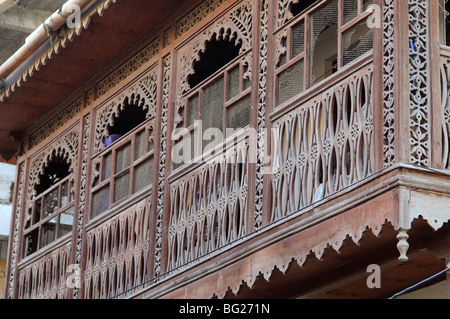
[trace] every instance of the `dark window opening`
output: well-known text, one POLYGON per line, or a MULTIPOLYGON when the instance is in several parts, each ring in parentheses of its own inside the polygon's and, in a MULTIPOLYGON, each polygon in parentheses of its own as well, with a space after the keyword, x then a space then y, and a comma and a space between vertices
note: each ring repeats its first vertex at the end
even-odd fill
POLYGON ((213 74, 218 70, 236 58, 239 54, 241 46, 241 43, 234 43, 227 40, 217 40, 214 36, 212 40, 206 42, 206 50, 200 53, 200 60, 194 63, 194 74, 189 76, 188 81, 191 88, 193 88, 213 74))
POLYGON ((147 112, 141 106, 133 104, 129 105, 128 103, 124 108, 119 114, 117 118, 115 118, 113 126, 109 127, 108 131, 109 135, 117 134, 122 136, 126 134, 142 123, 146 120, 147 112))
POLYGON ((67 162, 65 157, 60 155, 54 155, 51 160, 38 177, 38 183, 35 187, 36 195, 32 200, 32 204, 29 208, 28 213, 30 217, 25 221, 24 244, 23 256, 27 257, 35 252, 67 234, 71 233, 73 228, 73 224, 75 193, 74 181, 71 177, 70 163, 67 162))
POLYGON ((63 157, 59 156, 55 156, 45 168, 43 173, 39 177, 39 184, 36 185, 36 193, 37 195, 41 194, 53 186, 66 177, 70 174, 70 165, 63 157))
POLYGON ((293 17, 297 16, 298 15, 304 11, 313 4, 319 0, 298 0, 298 3, 295 3, 291 4, 290 11, 293 17))
POLYGON ((105 146, 108 146, 115 141, 126 134, 131 131, 145 121, 147 117, 147 112, 142 105, 138 104, 129 104, 127 99, 124 103, 125 104, 123 110, 122 109, 114 120, 114 124, 108 128, 108 135, 104 142, 105 146))

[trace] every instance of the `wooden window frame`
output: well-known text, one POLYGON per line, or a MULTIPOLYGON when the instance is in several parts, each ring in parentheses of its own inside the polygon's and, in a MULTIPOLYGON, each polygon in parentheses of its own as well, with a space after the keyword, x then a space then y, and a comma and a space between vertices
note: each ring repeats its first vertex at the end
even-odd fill
MULTIPOLYGON (((285 52, 279 56, 285 55, 286 61, 281 66, 279 61, 275 61, 275 68, 274 85, 275 91, 273 104, 278 107, 286 103, 287 101, 279 103, 279 76, 287 69, 293 66, 303 60, 304 65, 303 74, 303 89, 299 92, 287 100, 289 100, 308 89, 315 86, 320 82, 327 80, 332 75, 328 75, 316 83, 312 83, 310 73, 311 64, 312 57, 310 45, 311 37, 311 16, 318 11, 330 3, 333 0, 323 0, 315 3, 308 8, 291 19, 282 26, 278 28, 273 32, 274 38, 281 37, 285 31, 285 52), (292 41, 293 37, 292 33, 293 27, 302 22, 304 23, 304 45, 303 52, 295 56, 292 55, 292 41)), ((344 23, 343 14, 343 0, 338 0, 337 43, 337 60, 338 64, 336 73, 355 62, 353 61, 343 66, 343 34, 362 21, 368 18, 373 13, 364 8, 364 0, 357 0, 357 13, 355 17, 344 23)), ((367 52, 361 55, 360 57, 373 52, 373 48, 367 52)))
POLYGON ((95 156, 99 163, 99 175, 97 180, 91 188, 91 198, 90 217, 91 219, 103 214, 121 203, 126 201, 139 193, 149 189, 153 184, 155 152, 155 146, 153 132, 150 123, 154 119, 153 117, 146 120, 142 123, 103 150, 95 156), (144 187, 136 191, 134 189, 134 174, 137 167, 151 158, 153 159, 152 168, 152 174, 151 181, 144 187), (101 212, 94 215, 94 208, 92 204, 96 193, 109 186, 109 192, 108 207, 101 212), (130 145, 130 156, 128 166, 116 173, 116 157, 119 150, 128 144, 130 145), (121 198, 115 201, 115 181, 124 175, 129 174, 128 187, 128 194, 121 198), (140 157, 136 158, 136 136, 144 131, 145 132, 144 143, 144 149, 143 153, 140 157), (109 172, 104 172, 105 158, 111 154, 111 160, 109 172), (109 176, 105 177, 104 174, 108 173, 109 176), (150 147, 151 143, 154 146, 150 147))
MULTIPOLYGON (((24 247, 23 255, 25 258, 65 236, 73 233, 71 232, 61 235, 60 234, 60 219, 62 214, 67 212, 75 206, 75 197, 73 173, 69 173, 69 175, 31 200, 31 206, 32 212, 31 217, 30 226, 25 229, 23 234, 24 240, 24 247), (44 217, 44 207, 45 197, 58 189, 57 205, 58 209, 54 212, 44 217), (43 244, 42 239, 44 226, 50 221, 56 218, 54 239, 50 243, 43 244), (27 253, 27 236, 30 235, 37 230, 37 238, 36 249, 29 253, 27 253), (63 206, 61 205, 62 195, 62 186, 67 182, 67 203, 63 206), (40 200, 40 216, 38 221, 36 216, 37 204, 40 200)), ((73 220, 75 212, 73 210, 72 215, 72 230, 73 228, 73 220)))
MULTIPOLYGON (((174 136, 175 143, 184 137, 193 134, 195 130, 199 128, 196 122, 188 124, 189 101, 198 96, 198 112, 197 121, 201 121, 203 113, 203 94, 206 88, 223 77, 224 85, 223 91, 222 124, 222 140, 211 149, 204 151, 198 147, 202 146, 201 136, 196 136, 198 140, 194 140, 194 154, 191 154, 191 160, 187 162, 183 162, 182 165, 172 168, 177 169, 193 161, 200 156, 204 156, 210 153, 215 149, 223 145, 226 139, 230 138, 243 129, 249 126, 243 127, 236 130, 229 136, 227 136, 227 130, 228 126, 227 119, 227 110, 247 97, 251 95, 251 79, 244 79, 244 75, 246 71, 245 63, 245 57, 251 54, 251 49, 241 53, 229 63, 219 69, 206 79, 184 94, 182 98, 185 102, 183 114, 184 118, 182 128, 186 130, 183 134, 174 136), (238 93, 229 99, 229 75, 237 66, 239 69, 239 86, 238 93), (248 80, 248 85, 245 84, 248 80)), ((201 129, 205 129, 203 126, 201 129)))

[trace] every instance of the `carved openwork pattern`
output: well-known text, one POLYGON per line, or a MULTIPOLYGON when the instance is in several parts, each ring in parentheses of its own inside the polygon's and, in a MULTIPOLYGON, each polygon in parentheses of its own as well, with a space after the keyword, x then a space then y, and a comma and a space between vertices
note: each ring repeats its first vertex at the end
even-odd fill
POLYGON ((16 200, 16 204, 14 212, 14 226, 11 238, 12 238, 11 260, 10 265, 10 273, 8 291, 8 298, 10 299, 14 298, 15 286, 15 274, 18 260, 17 260, 19 249, 19 238, 21 214, 22 203, 24 190, 25 180, 25 163, 20 163, 18 169, 18 182, 16 200))
POLYGON ((261 3, 260 24, 261 22, 260 33, 259 64, 258 95, 258 102, 257 125, 258 130, 257 141, 257 152, 256 175, 255 213, 255 228, 257 229, 262 226, 262 220, 263 210, 262 212, 263 196, 264 160, 265 148, 265 136, 264 132, 265 126, 266 108, 267 66, 267 56, 268 34, 269 30, 268 29, 269 5, 267 0, 262 0, 261 3))
POLYGON ((223 5, 227 0, 209 0, 203 2, 182 19, 177 22, 176 29, 176 36, 179 37, 186 33, 205 18, 210 14, 223 5))
POLYGON ((441 110, 442 132, 443 135, 442 150, 443 159, 442 157, 442 165, 443 169, 450 170, 450 56, 446 56, 441 58, 440 74, 441 110))
POLYGON ((220 155, 210 161, 206 164, 172 183, 171 184, 171 207, 168 239, 168 264, 169 270, 179 267, 202 256, 239 238, 245 234, 247 214, 248 180, 248 142, 239 144, 231 150, 226 151, 226 155, 220 155))
POLYGON ((30 135, 29 142, 29 147, 30 149, 36 146, 70 120, 74 118, 81 110, 82 100, 83 99, 79 98, 62 111, 43 126, 35 132, 30 135))
POLYGON ((115 70, 105 78, 96 84, 95 89, 95 99, 99 98, 108 92, 122 81, 130 76, 130 75, 141 67, 159 53, 159 46, 160 40, 158 38, 136 54, 126 62, 115 70))
POLYGON ((171 60, 170 56, 165 56, 164 61, 162 96, 161 122, 160 131, 160 147, 158 179, 157 194, 156 221, 156 233, 155 256, 155 264, 154 268, 155 276, 159 275, 161 271, 162 243, 163 214, 164 206, 164 192, 165 186, 166 164, 167 137, 168 133, 168 122, 169 100, 169 92, 171 73, 171 60))
MULTIPOLYGON (((87 175, 88 167, 88 150, 91 124, 90 123, 91 116, 89 113, 84 119, 83 127, 84 129, 83 136, 82 155, 80 171, 79 196, 79 205, 77 217, 77 227, 76 229, 77 233, 75 245, 75 265, 81 266, 81 260, 82 244, 84 228, 84 222, 86 199, 87 175)), ((77 299, 78 297, 79 288, 76 286, 73 292, 73 299, 77 299)))
POLYGON ((299 0, 279 0, 277 6, 277 27, 281 27, 283 25, 292 18, 292 14, 290 11, 290 6, 295 3, 299 3, 299 0))
POLYGON ((410 94, 409 93, 410 105, 410 153, 410 159, 412 163, 426 166, 430 165, 430 115, 428 90, 430 90, 429 81, 429 56, 428 43, 429 39, 428 30, 428 1, 424 0, 409 0, 409 37, 411 45, 409 55, 410 94))
POLYGON ((132 85, 127 88, 112 100, 98 110, 96 115, 94 145, 94 154, 96 154, 104 149, 103 141, 108 135, 108 128, 114 125, 114 120, 124 108, 127 104, 137 105, 147 111, 147 119, 156 114, 157 90, 157 81, 158 77, 156 71, 151 71, 150 73, 132 85))
POLYGON ((383 161, 385 167, 393 164, 395 159, 395 141, 394 137, 395 133, 395 128, 394 124, 395 118, 394 95, 394 75, 395 71, 394 58, 394 0, 385 0, 383 6, 383 81, 384 85, 383 90, 383 129, 384 133, 383 152, 383 161))
POLYGON ((374 168, 373 130, 372 81, 372 67, 366 67, 349 78, 306 101, 297 108, 279 119, 275 124, 275 131, 278 136, 273 136, 274 163, 272 179, 273 201, 271 220, 274 221, 297 211, 366 177, 372 173, 374 168))
POLYGON ((19 279, 18 286, 18 299, 68 299, 69 284, 68 286, 70 273, 67 272, 69 264, 71 245, 72 244, 68 243, 41 258, 30 265, 20 270, 18 274, 19 279))
POLYGON ((133 288, 143 283, 147 278, 151 256, 150 241, 151 231, 149 226, 151 206, 147 200, 142 200, 115 217, 86 233, 87 253, 84 277, 84 298, 91 299, 105 299, 119 295, 126 298, 127 293, 134 292, 133 288))
MULTIPOLYGON (((190 88, 188 81, 189 76, 194 74, 194 63, 200 60, 200 53, 206 51, 206 42, 210 40, 214 37, 218 40, 227 40, 236 43, 241 43, 241 54, 252 49, 252 6, 249 1, 229 13, 226 17, 215 23, 190 43, 188 48, 180 54, 179 60, 180 72, 180 78, 177 90, 177 95, 174 125, 175 128, 180 127, 183 122, 183 112, 186 102, 182 97, 190 88)), ((252 54, 247 54, 243 59, 247 71, 244 76, 247 80, 251 80, 251 66, 252 54)))

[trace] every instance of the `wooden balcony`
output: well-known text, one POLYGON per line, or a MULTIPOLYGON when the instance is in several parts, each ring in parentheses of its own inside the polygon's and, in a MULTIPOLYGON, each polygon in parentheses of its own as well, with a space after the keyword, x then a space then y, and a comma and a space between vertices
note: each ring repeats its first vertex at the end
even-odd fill
MULTIPOLYGON (((407 43, 408 25, 394 27, 394 13, 405 20, 409 9, 401 1, 385 2, 382 28, 372 30, 365 25, 372 12, 366 10, 372 1, 354 1, 355 7, 347 7, 342 0, 315 1, 294 17, 287 8, 296 1, 283 1, 284 9, 275 2, 229 1, 199 26, 194 25, 170 40, 170 33, 180 32, 167 22, 154 46, 154 56, 96 97, 90 87, 90 102, 80 109, 80 130, 76 141, 83 141, 82 153, 77 159, 81 174, 77 180, 81 189, 72 204, 78 217, 76 233, 64 236, 17 262, 15 295, 25 298, 66 298, 72 294, 66 283, 73 278, 67 267, 76 260, 81 272, 74 288, 79 298, 158 298, 347 297, 381 297, 442 269, 445 252, 440 244, 447 243, 450 200, 449 175, 450 124, 449 109, 450 49, 444 46, 439 49, 439 65, 418 63, 413 52, 399 47, 397 43, 407 43), (223 40, 230 36, 241 46, 236 58, 191 88, 186 81, 194 71, 194 64, 212 38, 223 40), (103 139, 126 100, 145 105, 147 118, 112 145, 103 147, 103 139), (384 277, 381 290, 367 290, 364 271, 368 264, 382 264, 384 277), (328 36, 317 42, 321 33, 329 28, 336 30, 336 39, 328 36), (214 140, 202 138, 211 127, 220 131, 214 140), (241 33, 233 21, 249 23, 241 33), (440 70, 429 79, 423 76, 428 69, 440 70), (333 42, 329 49, 320 46, 331 38, 333 42), (182 147, 183 161, 175 159, 182 147), (428 92, 422 81, 434 85, 428 92), (395 37, 389 33, 397 27, 400 31, 395 37), (255 20, 261 25, 252 29, 255 20), (422 122, 422 110, 427 118, 422 122)), ((26 180, 27 158, 22 161, 21 181, 26 180)), ((33 226, 18 231, 17 239, 40 226, 33 226)), ((420 47, 422 36, 416 33, 412 46, 420 47)), ((427 14, 411 10, 409 19, 427 14)), ((36 211, 36 198, 29 217, 36 211)))

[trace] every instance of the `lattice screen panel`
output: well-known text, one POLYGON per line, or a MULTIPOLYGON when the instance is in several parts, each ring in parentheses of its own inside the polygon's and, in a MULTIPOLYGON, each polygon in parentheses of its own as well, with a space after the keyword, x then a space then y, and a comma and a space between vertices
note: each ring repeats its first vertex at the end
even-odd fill
MULTIPOLYGON (((222 77, 217 80, 208 86, 204 89, 203 98, 202 117, 203 133, 210 128, 217 129, 222 131, 223 127, 223 114, 224 92, 224 78, 222 77)), ((222 137, 216 137, 211 140, 203 139, 202 144, 202 148, 204 152, 208 150, 204 148, 208 148, 218 144, 222 141, 222 137)))
POLYGON ((357 58, 369 51, 373 48, 373 29, 369 28, 365 19, 358 23, 349 29, 344 32, 342 36, 343 43, 343 66, 353 61, 357 58))
POLYGON ((226 128, 231 130, 227 133, 227 137, 231 132, 231 134, 241 128, 241 129, 247 127, 250 122, 250 113, 251 107, 250 102, 250 95, 248 95, 244 98, 243 98, 227 108, 226 114, 227 120, 227 124, 226 128))
POLYGON ((282 104, 299 93, 303 91, 304 87, 304 62, 305 61, 301 60, 283 70, 278 76, 278 104, 282 104))

